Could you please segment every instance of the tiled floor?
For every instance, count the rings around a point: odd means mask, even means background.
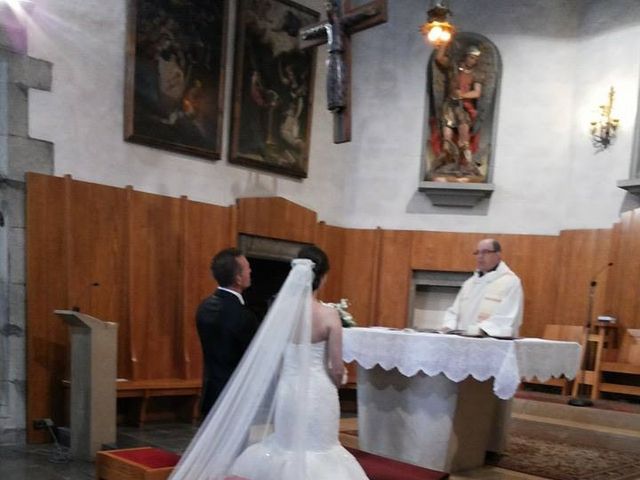
[[[578,435],[584,435],[584,431],[576,429],[576,425],[581,425],[585,428],[591,428],[589,436],[606,438],[609,443],[624,434],[625,443],[636,442],[640,446],[640,433],[637,439],[629,433],[629,429],[640,432],[640,406],[624,404],[617,402],[601,402],[593,409],[567,410],[561,406],[553,408],[553,403],[565,404],[567,400],[557,396],[546,397],[535,394],[518,395],[529,400],[543,400],[543,404],[528,401],[522,402],[515,400],[513,414],[515,421],[531,422],[545,413],[546,417],[538,428],[550,428],[554,431],[562,430],[565,436],[576,430]],[[0,480],[70,480],[93,479],[95,468],[93,463],[75,460],[64,463],[59,463],[64,456],[53,444],[39,445],[0,446]],[[139,446],[154,446],[179,453],[183,451],[197,430],[193,425],[181,423],[150,424],[142,428],[122,427],[118,429],[117,444],[119,448],[127,448]],[[451,480],[545,480],[539,477],[493,467],[487,466],[470,471],[458,473],[451,476]],[[357,421],[352,414],[345,414],[342,421],[341,431],[357,431]],[[347,446],[357,447],[357,436],[351,436],[347,433],[341,435],[341,441]],[[557,418],[548,418],[552,409],[558,410],[556,414]],[[634,416],[621,416],[619,412],[634,413]],[[541,404],[545,412],[539,410]],[[635,423],[630,423],[632,418]]]
[[[95,478],[93,463],[74,461],[62,464],[52,462],[55,450],[51,444],[32,446],[0,446],[0,478],[8,480],[70,480],[91,479]]]
[[[0,479],[5,480],[81,480],[94,478],[94,463],[75,460],[65,463],[57,463],[61,456],[53,444],[46,445],[10,446],[0,446]],[[124,427],[118,429],[118,447],[125,448],[139,446],[154,446],[173,451],[182,452],[197,429],[189,424],[151,424],[142,428]],[[527,479],[531,480],[540,478],[500,469],[493,467],[486,467],[451,476],[451,480],[466,480],[470,479],[493,480],[514,480]]]
[[[0,446],[0,480],[82,480],[95,478],[95,467],[92,462],[75,460],[64,462],[64,454],[52,443],[42,445],[10,446]],[[117,444],[119,448],[127,448],[139,446],[154,446],[173,451],[180,452],[185,449],[196,430],[194,426],[182,423],[152,424],[141,429],[130,427],[122,427],[118,429]]]

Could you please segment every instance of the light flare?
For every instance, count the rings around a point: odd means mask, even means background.
[[[33,7],[33,1],[29,0],[0,0],[0,6],[6,5],[17,15],[25,15],[29,9]]]

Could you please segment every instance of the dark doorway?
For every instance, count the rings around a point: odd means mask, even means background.
[[[248,256],[252,271],[252,285],[242,293],[248,306],[256,315],[260,322],[264,318],[273,299],[279,291],[287,276],[290,270],[290,262],[288,261],[265,259]]]

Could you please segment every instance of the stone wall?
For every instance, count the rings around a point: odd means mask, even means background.
[[[29,89],[49,90],[51,83],[51,65],[47,62],[31,58],[26,55],[26,37],[20,24],[6,7],[0,7],[0,444],[24,443],[26,397],[25,296],[25,172],[34,171],[45,173],[53,173],[53,147],[51,143],[29,138]]]

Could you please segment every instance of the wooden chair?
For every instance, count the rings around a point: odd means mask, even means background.
[[[584,327],[580,326],[570,325],[549,324],[545,326],[542,338],[547,340],[570,341],[578,343],[582,346],[584,339]],[[547,385],[560,388],[561,395],[570,395],[574,381],[563,377],[561,378],[551,378],[546,381],[532,380],[527,380],[524,384],[530,384]]]
[[[597,394],[599,398],[601,392],[615,393],[640,396],[640,329],[627,329],[623,337],[617,360],[616,362],[602,362],[600,366],[600,381]],[[603,375],[609,373],[625,375],[636,384],[630,384],[607,382],[603,382]]]
[[[597,399],[600,380],[600,371],[606,340],[605,336],[606,332],[605,329],[597,329],[597,333],[588,332],[584,333],[585,329],[581,327],[583,334],[581,342],[582,349],[580,367],[573,382],[572,397],[580,397],[580,386],[587,385],[591,387],[590,392],[591,401]]]

